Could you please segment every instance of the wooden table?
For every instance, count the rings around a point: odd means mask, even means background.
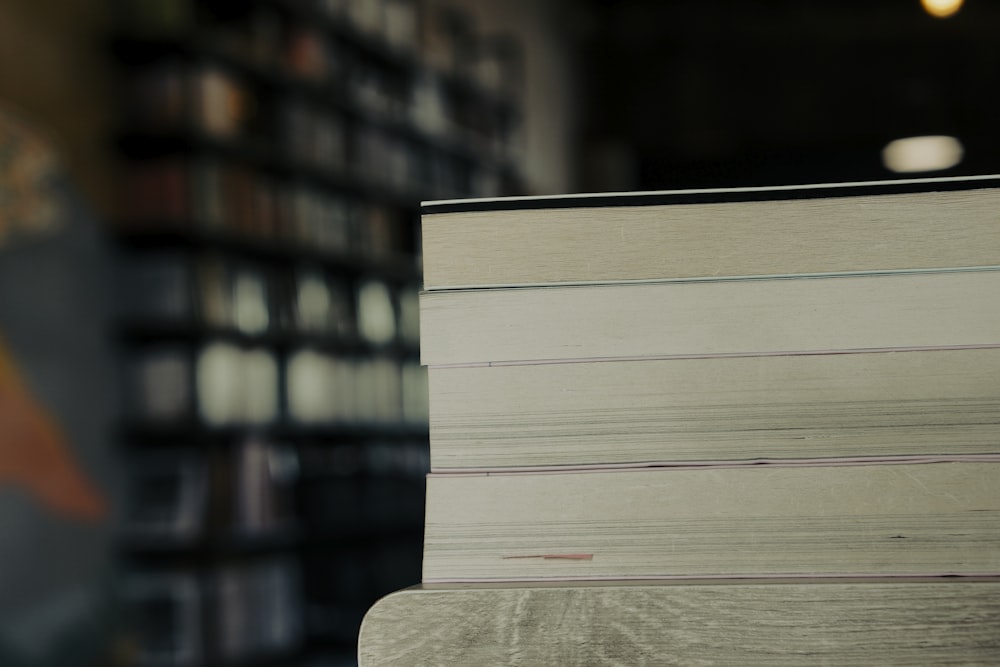
[[[664,664],[799,665],[895,665],[1000,664],[1000,581],[969,578],[912,580],[717,580],[658,582],[576,582],[559,584],[425,585],[400,591],[380,600],[366,615],[359,637],[359,663],[363,667],[410,665],[547,665],[660,665]]]

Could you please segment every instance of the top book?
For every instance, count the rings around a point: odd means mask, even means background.
[[[795,186],[437,201],[421,205],[425,290],[642,281],[905,272],[1000,265],[1000,175],[953,178],[937,178]]]

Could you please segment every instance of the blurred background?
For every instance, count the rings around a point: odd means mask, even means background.
[[[427,381],[419,364],[420,200],[450,198],[847,181],[999,173],[1000,3],[977,0],[760,0],[0,0],[0,565],[0,665],[23,666],[325,666],[354,664],[358,624],[377,597],[420,581],[424,475],[428,468]]]

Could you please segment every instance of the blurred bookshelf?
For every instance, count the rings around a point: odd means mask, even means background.
[[[426,376],[419,364],[418,290],[421,284],[418,203],[425,199],[516,194],[524,191],[517,162],[522,64],[516,40],[479,34],[463,11],[426,0],[121,0],[110,45],[119,71],[116,148],[121,164],[115,225],[117,327],[125,401],[119,440],[126,471],[124,528],[118,544],[127,577],[125,596],[137,664],[168,667],[302,665],[310,667],[354,664],[358,626],[365,610],[380,596],[420,580],[424,475],[428,469]]]

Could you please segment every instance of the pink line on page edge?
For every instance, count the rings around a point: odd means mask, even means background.
[[[466,584],[521,583],[614,582],[632,583],[646,581],[651,583],[660,582],[684,582],[713,581],[754,582],[783,581],[807,583],[811,581],[820,582],[832,582],[857,580],[868,581],[872,580],[908,582],[913,581],[958,581],[962,580],[1000,582],[1000,572],[962,573],[942,573],[876,574],[872,573],[834,574],[827,573],[805,574],[750,574],[654,575],[616,576],[554,576],[474,578],[424,578],[422,584]]]
[[[531,555],[516,555],[502,556],[502,560],[513,559],[532,559],[555,560],[584,560],[588,561],[593,560],[593,554],[533,554]]]

